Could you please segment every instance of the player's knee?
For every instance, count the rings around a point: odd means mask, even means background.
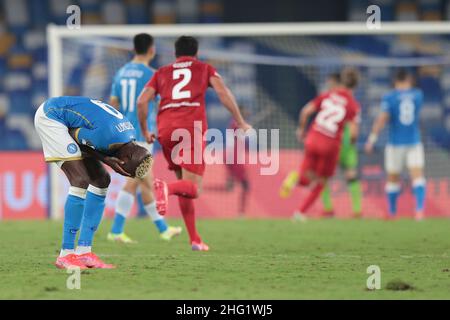
[[[81,188],[86,190],[90,183],[90,179],[88,176],[84,175],[74,175],[69,177],[69,181],[71,186]]]
[[[400,175],[396,173],[388,173],[387,178],[387,180],[388,182],[397,183],[400,181]]]
[[[423,176],[421,177],[417,177],[412,180],[412,183],[413,187],[418,187],[427,185],[426,184],[426,180]]]
[[[106,172],[104,172],[100,174],[91,181],[91,184],[99,188],[106,188],[110,185],[111,181],[111,178],[109,173],[105,171]]]
[[[346,182],[349,184],[356,182],[359,180],[359,175],[356,173],[351,175],[346,176]]]

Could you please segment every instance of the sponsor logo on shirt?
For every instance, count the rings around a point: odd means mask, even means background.
[[[130,123],[132,122],[126,121],[128,122],[122,122],[118,124],[115,126],[118,131],[119,132],[123,132],[129,130],[134,130],[134,126]]]

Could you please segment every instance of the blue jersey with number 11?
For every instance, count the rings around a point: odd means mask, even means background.
[[[154,72],[151,68],[141,63],[129,62],[122,67],[117,73],[114,79],[111,90],[111,97],[115,97],[119,100],[120,110],[130,121],[136,129],[137,137],[137,141],[145,141],[140,129],[137,112],[137,100],[146,83],[150,80]],[[156,105],[154,101],[150,101],[149,108],[148,127],[150,131],[154,131],[156,118]]]
[[[393,90],[383,97],[381,105],[383,111],[389,113],[389,134],[388,143],[394,145],[414,145],[420,143],[421,139],[420,137],[419,118],[420,111],[423,103],[423,94],[421,90],[414,88],[406,90]]]

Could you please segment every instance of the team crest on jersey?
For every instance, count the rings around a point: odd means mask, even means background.
[[[75,154],[78,150],[78,146],[74,143],[70,143],[67,147],[67,151],[71,154]]]

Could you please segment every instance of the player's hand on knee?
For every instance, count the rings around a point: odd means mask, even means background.
[[[124,176],[128,176],[129,177],[132,175],[130,174],[124,170],[122,166],[125,162],[115,157],[110,157],[108,156],[103,159],[103,162],[109,166],[116,172]]]

